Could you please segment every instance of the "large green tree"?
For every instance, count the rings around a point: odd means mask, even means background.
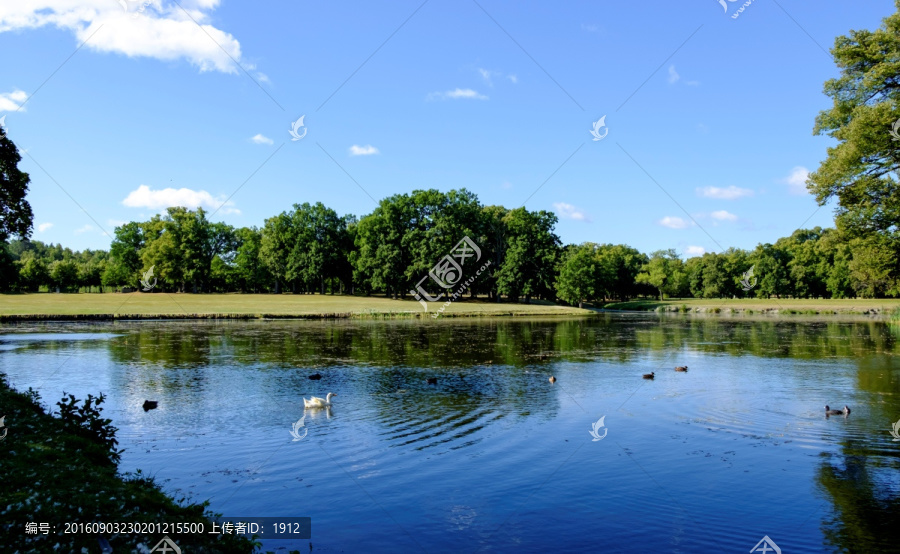
[[[22,238],[26,238],[31,235],[33,215],[31,207],[25,198],[27,193],[30,180],[29,175],[19,170],[17,164],[22,160],[15,145],[7,136],[5,129],[0,124],[0,243],[6,242],[10,236],[18,236]]]
[[[834,197],[838,202],[836,222],[839,230],[851,239],[860,239],[865,255],[856,260],[858,283],[867,293],[896,295],[900,287],[900,184],[897,179],[900,166],[900,118],[900,0],[896,0],[898,11],[885,19],[877,30],[856,30],[837,38],[831,52],[840,71],[840,76],[825,83],[824,93],[833,99],[832,107],[821,112],[816,119],[814,133],[834,138],[838,144],[827,149],[827,157],[809,177],[808,186],[821,206]],[[870,262],[875,265],[863,267]]]

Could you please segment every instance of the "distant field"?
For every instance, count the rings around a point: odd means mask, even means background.
[[[716,313],[716,309],[721,313],[727,313],[731,310],[742,313],[817,314],[888,314],[900,308],[900,299],[668,299],[663,301],[650,301],[646,300],[606,304],[605,308],[613,310],[636,310],[643,311],[660,309],[660,311],[681,311],[685,308],[691,312]]]
[[[426,314],[420,303],[413,300],[394,300],[378,297],[362,297],[330,295],[208,294],[139,293],[69,294],[36,293],[26,294],[0,295],[0,318],[20,319],[18,318],[52,319],[56,316],[102,316],[125,318],[130,316],[147,318],[155,316],[168,318],[187,317],[260,317],[268,316],[285,317],[429,317],[442,307],[444,303],[430,303]],[[490,316],[586,315],[591,311],[543,303],[521,304],[490,302],[486,300],[466,300],[453,302],[445,310],[442,316]]]

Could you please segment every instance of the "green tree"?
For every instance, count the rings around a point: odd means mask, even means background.
[[[641,269],[635,279],[636,283],[645,283],[657,289],[661,301],[665,295],[673,296],[684,289],[687,278],[683,262],[673,249],[654,251],[648,261]]]
[[[68,292],[77,287],[78,279],[78,265],[72,258],[54,261],[50,263],[48,267],[51,285],[56,287],[62,292]]]
[[[498,292],[505,294],[516,302],[523,295],[527,304],[532,297],[550,298],[554,293],[556,263],[560,253],[560,239],[553,231],[557,220],[556,215],[546,211],[530,212],[524,208],[518,208],[507,213],[504,217],[507,235],[506,250],[503,263],[497,275]]]
[[[583,308],[584,301],[594,299],[596,295],[596,287],[598,280],[598,274],[599,262],[597,254],[597,245],[590,243],[585,243],[581,245],[570,245],[565,249],[559,273],[556,282],[556,293],[560,299],[571,304],[577,304],[579,308]]]
[[[21,158],[15,145],[7,136],[5,129],[0,125],[0,243],[5,243],[9,237],[15,235],[21,238],[26,238],[31,235],[33,215],[31,207],[26,198],[30,179],[28,174],[17,169]]]
[[[140,279],[140,274],[142,266],[141,251],[144,246],[144,230],[140,223],[131,222],[115,228],[115,237],[111,243],[108,262],[102,274],[102,284],[108,286],[136,286]]]
[[[834,197],[838,200],[836,219],[838,230],[849,239],[862,239],[858,244],[863,250],[854,259],[854,281],[866,295],[895,295],[900,274],[900,242],[898,232],[900,220],[900,190],[896,175],[900,167],[900,144],[892,134],[894,123],[900,115],[900,87],[898,81],[900,50],[900,0],[895,3],[899,11],[882,20],[882,25],[876,31],[858,30],[837,38],[831,52],[840,72],[840,77],[826,81],[824,91],[833,101],[833,107],[818,113],[813,133],[834,138],[838,144],[827,149],[827,157],[809,177],[808,186],[821,206]]]

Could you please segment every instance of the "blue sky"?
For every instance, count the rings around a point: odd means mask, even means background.
[[[836,36],[852,29],[873,28],[896,9],[890,0],[853,3],[755,0],[733,19],[742,4],[712,0],[673,2],[396,1],[377,5],[365,2],[185,0],[178,5],[168,0],[39,0],[0,7],[0,108],[9,135],[25,153],[19,167],[31,175],[29,199],[35,212],[35,239],[77,248],[106,248],[117,223],[148,218],[174,203],[216,211],[212,218],[237,226],[256,225],[296,203],[321,201],[341,214],[371,212],[378,198],[422,188],[468,188],[484,203],[555,211],[561,218],[556,230],[565,243],[598,242],[628,243],[644,252],[672,247],[685,255],[774,241],[800,227],[833,225],[833,206],[818,207],[802,185],[805,170],[815,170],[832,141],[811,135],[815,115],[831,103],[822,93],[822,82],[838,73],[828,53]],[[606,137],[593,142],[591,126],[605,114]],[[291,123],[304,116],[304,139],[291,141]]]

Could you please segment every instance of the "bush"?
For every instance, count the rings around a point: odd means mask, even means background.
[[[76,433],[91,439],[105,447],[109,454],[109,459],[113,464],[117,465],[121,458],[121,451],[116,449],[118,442],[116,438],[117,428],[111,425],[112,420],[103,418],[101,405],[105,400],[105,396],[101,393],[97,398],[89,394],[80,407],[77,403],[81,402],[73,395],[64,393],[63,398],[57,403],[60,418],[66,425],[71,427]]]

